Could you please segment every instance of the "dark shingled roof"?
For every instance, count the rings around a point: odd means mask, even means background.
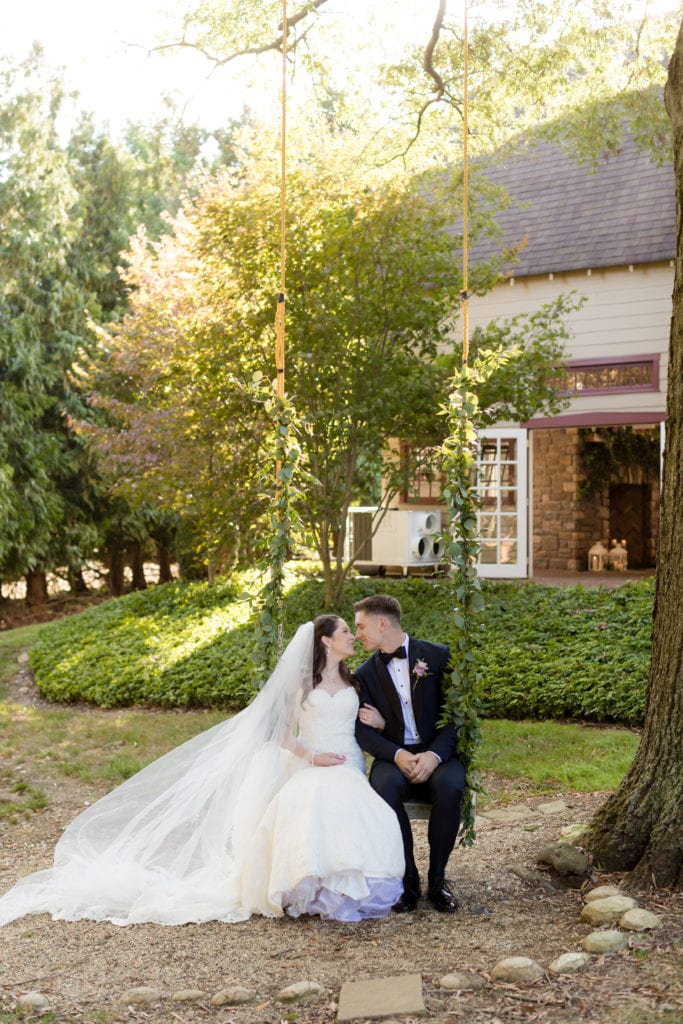
[[[517,246],[526,235],[529,242],[519,255],[519,262],[508,264],[508,269],[517,277],[584,269],[659,262],[674,258],[676,250],[675,228],[676,224],[674,173],[670,162],[657,166],[626,136],[618,153],[602,159],[596,168],[586,163],[576,163],[567,151],[555,143],[541,142],[487,169],[486,177],[503,187],[511,197],[510,207],[497,213],[496,220],[502,232],[500,239],[482,237],[471,244],[470,254],[473,262],[485,261],[503,248]]]

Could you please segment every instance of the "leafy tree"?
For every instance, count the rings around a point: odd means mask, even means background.
[[[126,290],[118,271],[121,255],[127,247],[129,237],[138,227],[136,204],[137,196],[131,159],[124,150],[114,144],[105,132],[98,128],[90,114],[82,114],[68,140],[66,152],[70,177],[75,194],[70,216],[81,228],[72,239],[69,251],[69,266],[78,277],[88,297],[88,314],[97,322],[120,316],[126,304]]]
[[[258,484],[260,442],[268,422],[249,384],[264,363],[259,349],[247,344],[233,317],[241,300],[223,264],[215,260],[203,260],[195,224],[187,212],[175,219],[172,233],[154,244],[140,233],[129,253],[123,280],[130,291],[129,310],[121,322],[100,333],[103,357],[96,385],[96,405],[107,416],[107,425],[84,428],[97,445],[101,467],[112,493],[132,504],[151,504],[174,510],[182,519],[180,557],[188,575],[229,567],[239,553],[248,558],[258,541],[258,523],[268,507]],[[187,208],[200,220],[206,203],[213,203],[212,187]]]
[[[128,124],[123,143],[114,144],[107,134],[95,125],[90,115],[83,115],[70,139],[68,149],[71,171],[78,197],[72,213],[79,218],[82,229],[71,248],[70,264],[91,294],[88,311],[93,322],[118,321],[125,311],[132,281],[122,271],[130,238],[142,224],[146,236],[155,240],[168,231],[169,218],[178,210],[183,195],[196,189],[209,167],[231,160],[231,137],[235,127],[210,133],[194,125],[184,125],[170,106],[166,116],[153,125]],[[160,495],[137,494],[134,488],[126,490],[115,480],[100,476],[99,470],[91,477],[99,492],[95,506],[109,589],[114,595],[123,592],[125,561],[131,562],[133,589],[142,589],[146,585],[142,565],[145,551],[154,546],[161,561],[161,579],[170,579],[169,557],[180,520],[170,506],[159,505]],[[91,417],[79,423],[79,438],[88,440],[94,424]],[[97,419],[106,421],[106,409],[99,407]],[[183,557],[183,566],[189,568],[188,558]]]
[[[287,388],[303,424],[302,444],[309,480],[298,496],[298,513],[323,563],[328,603],[338,601],[348,566],[343,559],[347,510],[363,481],[379,470],[391,437],[418,442],[442,436],[437,412],[445,399],[448,371],[436,356],[439,345],[450,344],[451,316],[461,285],[457,269],[461,240],[451,229],[458,207],[460,184],[457,176],[427,174],[404,181],[388,174],[354,176],[352,168],[357,156],[347,136],[331,134],[324,155],[300,142],[298,166],[288,176],[289,207],[287,308],[292,327],[288,341]],[[126,492],[165,494],[197,523],[205,558],[217,558],[220,548],[250,539],[246,552],[265,540],[268,504],[261,479],[273,469],[267,465],[267,416],[248,385],[253,374],[272,374],[274,282],[278,265],[277,180],[273,161],[260,152],[237,169],[211,180],[175,221],[173,234],[155,245],[138,238],[125,279],[132,292],[130,312],[106,343],[112,359],[106,388],[117,400],[103,400],[120,424],[99,437],[110,468]],[[572,301],[562,300],[517,324],[492,326],[476,343],[500,349],[524,335],[515,370],[489,383],[485,401],[501,415],[513,405],[520,416],[556,400],[542,372],[560,357],[564,315]],[[473,287],[484,290],[496,274],[496,267],[480,267],[473,275]],[[401,483],[399,467],[386,464],[395,491]]]
[[[166,115],[153,124],[129,123],[126,127],[122,152],[127,166],[131,209],[126,240],[141,224],[150,238],[157,239],[167,232],[169,219],[178,213],[185,194],[196,195],[205,175],[236,163],[235,141],[242,124],[231,120],[227,126],[210,131],[194,124],[185,124],[176,109],[170,103]]]
[[[562,134],[578,157],[595,158],[594,140],[599,137],[602,150],[618,148],[624,117],[640,141],[667,153],[667,124],[656,94],[663,86],[677,28],[676,14],[658,15],[640,0],[580,0],[568,6],[565,0],[538,0],[492,5],[489,0],[468,0],[470,154],[499,151],[510,140],[543,125],[552,136],[562,123]],[[463,68],[463,7],[434,0],[414,7],[369,1],[364,12],[364,31],[360,34],[353,13],[326,0],[289,0],[287,47],[298,72],[289,100],[316,110],[327,123],[350,129],[366,140],[366,161],[382,165],[399,156],[413,168],[458,160],[462,150]],[[280,0],[202,0],[189,6],[175,35],[171,32],[166,47],[191,47],[204,55],[214,70],[227,69],[242,83],[263,82],[264,75],[272,74],[282,35]],[[273,110],[279,97],[273,89]]]
[[[150,537],[145,524],[162,531],[164,559],[168,558],[168,517],[163,510],[152,516],[148,505],[125,505],[120,495],[112,501],[89,450],[86,428],[95,415],[85,395],[97,343],[88,321],[118,320],[126,306],[128,286],[117,271],[131,234],[143,220],[154,237],[166,229],[163,208],[177,209],[182,191],[196,186],[208,167],[231,158],[231,128],[213,133],[176,123],[172,115],[147,129],[131,124],[125,144],[116,144],[84,113],[66,142],[62,141],[61,119],[72,103],[60,75],[47,68],[37,47],[21,66],[4,59],[0,67],[4,94],[0,111],[0,387],[3,411],[0,427],[0,576],[13,578],[27,573],[30,601],[45,599],[45,572],[64,565],[75,585],[83,563],[103,541],[112,580],[121,580],[124,541],[138,585],[144,584],[139,567],[141,544]]]
[[[510,139],[544,128],[548,136],[567,140],[578,157],[594,159],[596,137],[602,151],[617,148],[626,119],[641,142],[666,147],[667,130],[655,87],[662,88],[666,76],[665,63],[674,41],[677,22],[673,15],[656,16],[634,0],[606,4],[600,0],[578,0],[569,7],[563,0],[546,0],[508,4],[494,12],[485,0],[470,0],[468,16],[469,151],[473,155],[501,150]],[[433,0],[435,16],[430,39],[414,42],[400,61],[386,69],[385,85],[395,91],[398,122],[411,126],[398,136],[392,151],[399,154],[423,136],[432,151],[436,145],[447,158],[453,154],[453,133],[461,133],[464,91],[464,27],[461,10],[449,12],[445,0]]]
[[[79,550],[92,541],[79,504],[81,464],[80,446],[71,429],[71,418],[84,410],[70,373],[86,334],[84,289],[69,267],[69,252],[79,226],[70,216],[75,197],[67,160],[58,140],[57,119],[65,95],[60,80],[44,71],[39,51],[34,51],[18,69],[5,61],[0,68],[4,99],[0,111],[0,395],[3,413],[0,429],[0,458],[6,480],[11,482],[5,493],[0,544],[0,572],[7,578],[29,573],[29,599],[40,599],[44,592],[43,570],[59,560],[68,565]]]

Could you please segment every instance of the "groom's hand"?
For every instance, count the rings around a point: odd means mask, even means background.
[[[411,753],[405,750],[401,749],[395,754],[394,762],[402,773],[409,781],[413,782],[413,775],[416,765],[417,755]]]
[[[426,751],[413,755],[413,765],[411,774],[407,776],[412,783],[417,784],[427,781],[433,773],[440,762],[439,758],[430,751]]]

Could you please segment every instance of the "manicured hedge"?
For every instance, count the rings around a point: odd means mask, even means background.
[[[256,625],[248,592],[254,585],[253,576],[236,574],[211,586],[204,583],[173,583],[115,599],[45,627],[31,653],[31,666],[42,694],[51,701],[86,701],[106,707],[125,705],[198,706],[229,708],[242,707],[255,692],[249,666]],[[526,583],[485,583],[486,606],[479,643],[484,698],[487,716],[499,718],[571,718],[641,724],[649,659],[653,588],[650,580],[610,590],[576,587],[561,589]],[[351,623],[353,601],[367,593],[385,591],[396,595],[403,605],[405,628],[413,634],[447,643],[451,618],[449,586],[443,579],[411,578],[396,580],[358,578],[349,582],[341,613]],[[285,639],[291,636],[299,623],[317,615],[323,608],[323,583],[291,573],[285,605]],[[359,646],[356,664],[364,657]]]

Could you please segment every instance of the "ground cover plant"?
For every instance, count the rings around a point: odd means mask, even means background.
[[[52,702],[86,701],[103,707],[132,706],[242,708],[256,692],[250,660],[256,637],[256,621],[252,612],[253,574],[237,574],[213,584],[175,582],[107,602],[46,626],[31,652],[31,666],[41,693]],[[561,589],[530,583],[483,583],[486,606],[481,616],[483,628],[477,639],[486,716],[496,718],[557,718],[638,725],[642,722],[649,659],[653,587],[649,579],[614,589],[574,587]],[[401,599],[407,632],[448,642],[453,613],[448,585],[442,578],[414,578],[396,580],[359,578],[349,581],[339,613],[352,622],[352,601],[370,592],[387,591]],[[314,617],[323,607],[323,582],[293,569],[286,575],[285,640],[289,639],[300,622]]]

